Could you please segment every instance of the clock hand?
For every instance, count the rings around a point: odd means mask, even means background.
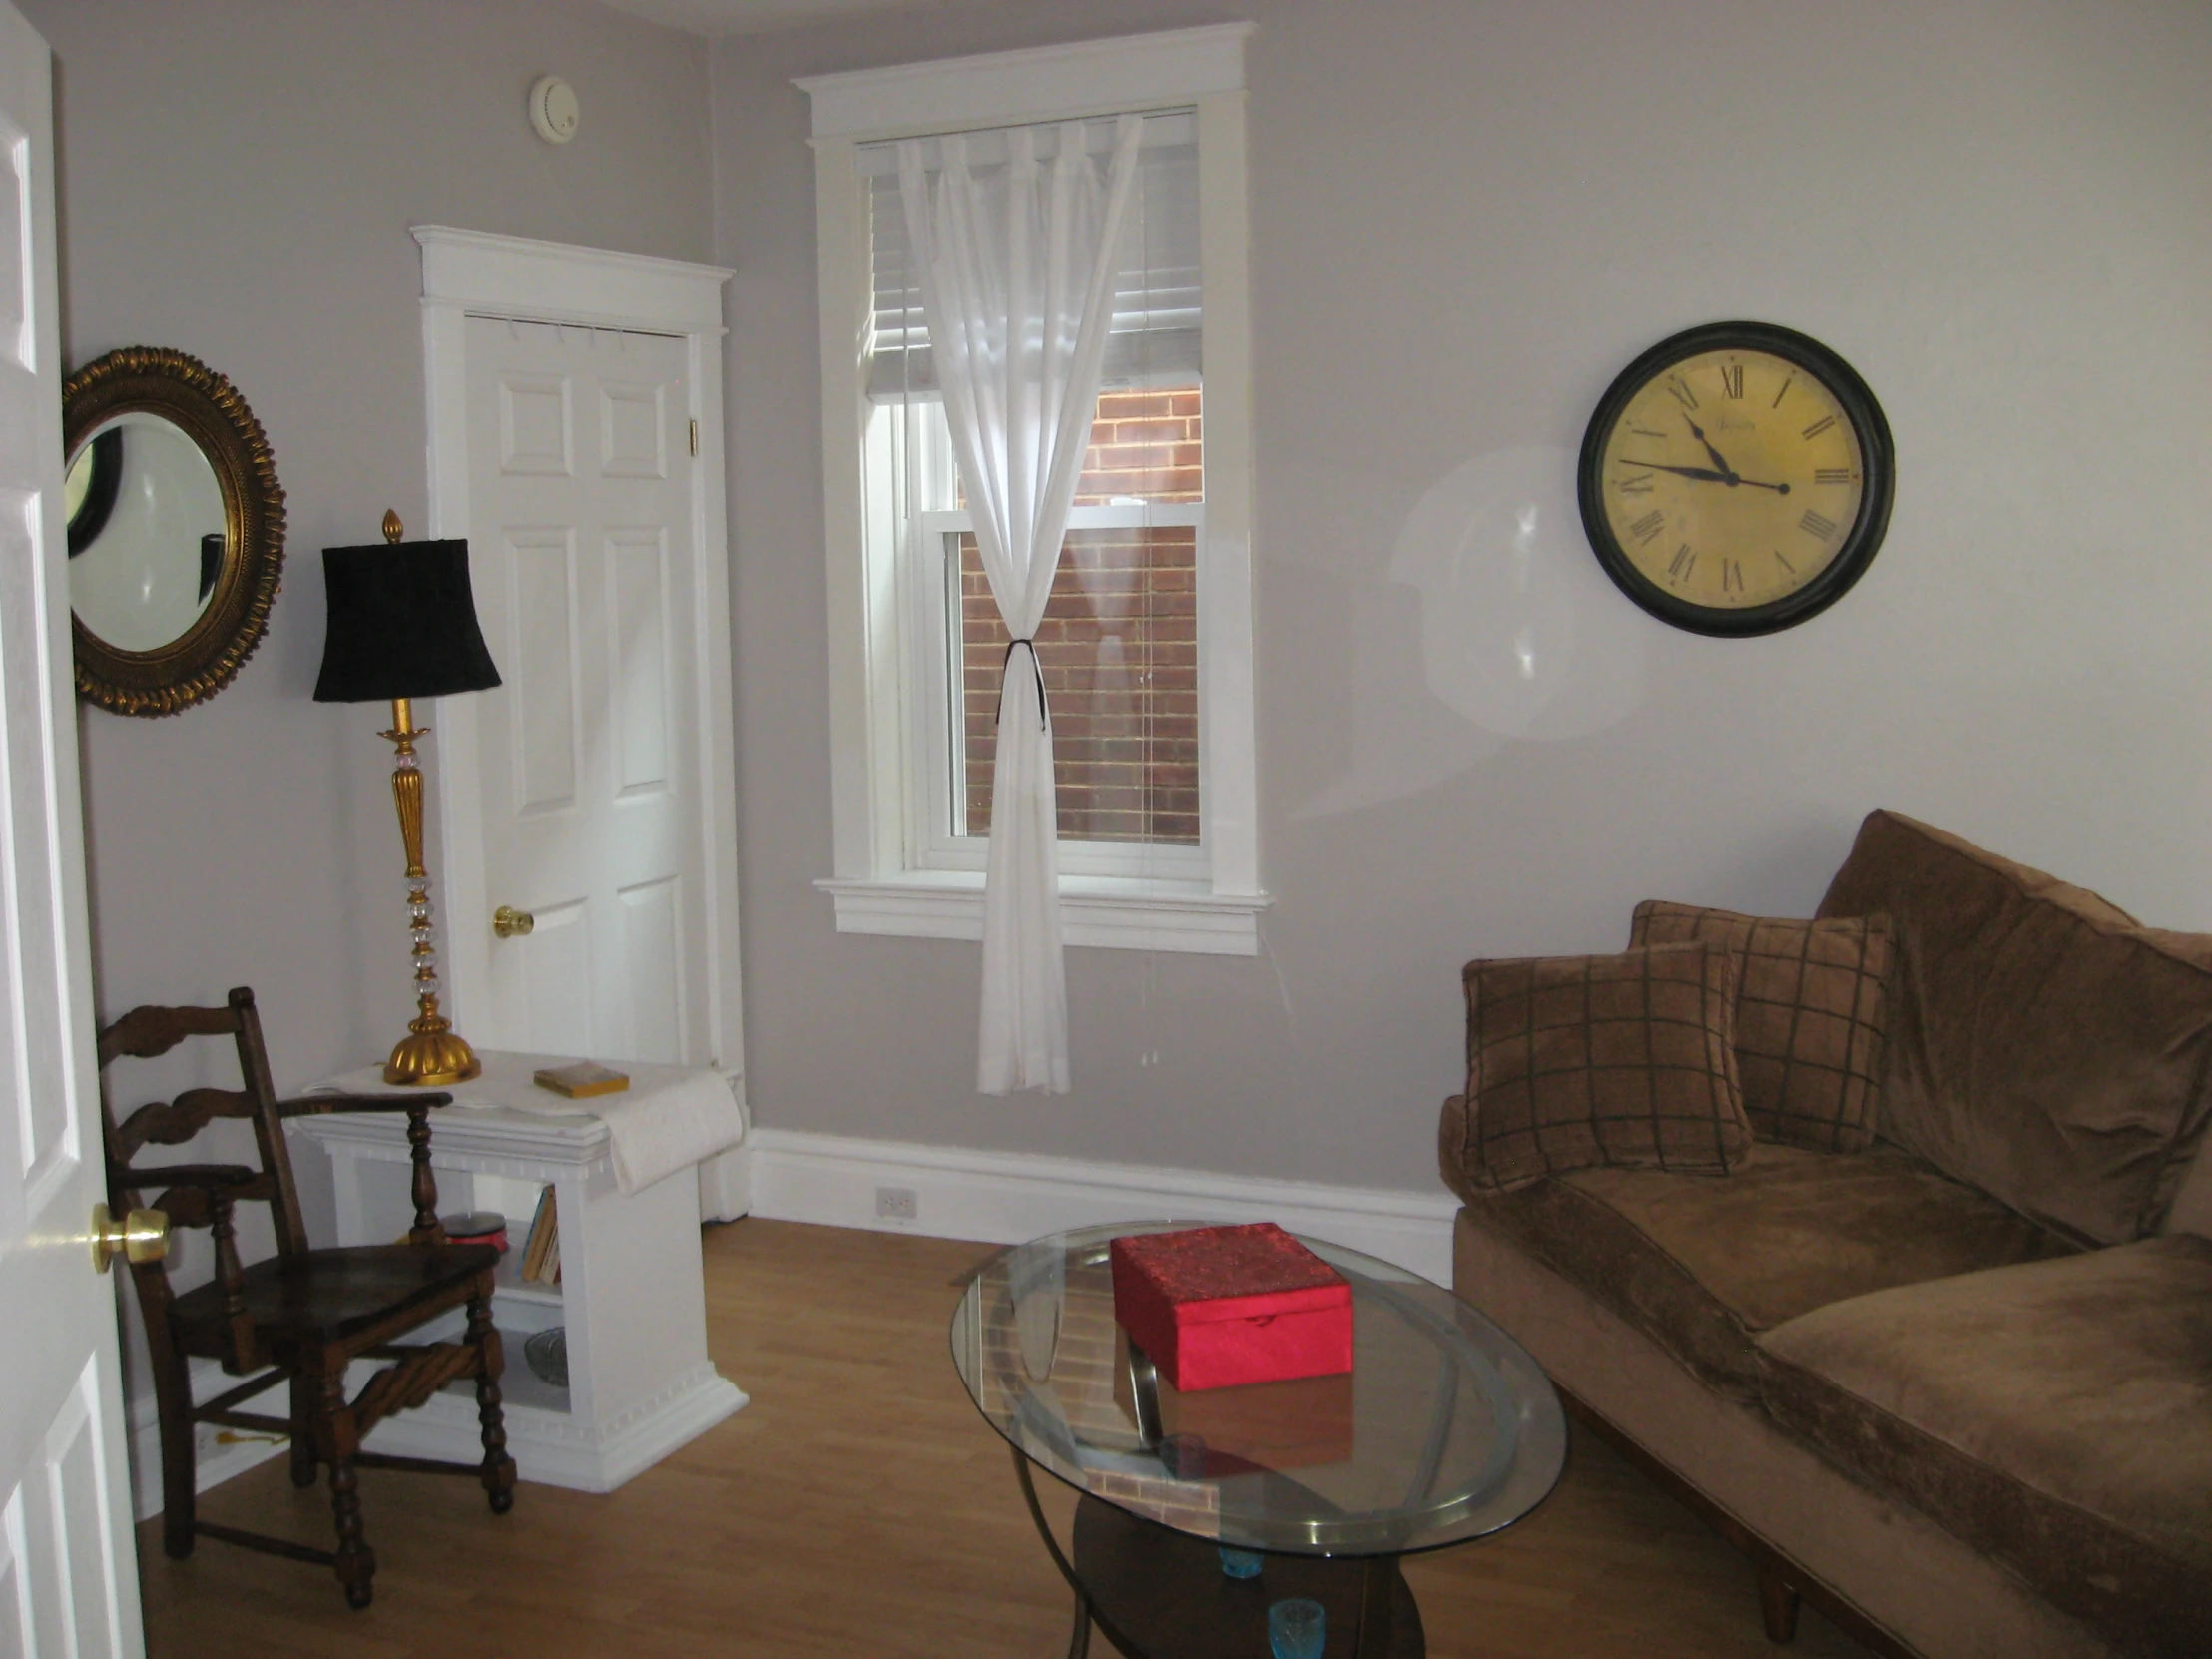
[[[1772,483],[1744,478],[1732,471],[1717,471],[1706,468],[1677,466],[1619,456],[1614,463],[1621,466],[1664,471],[1696,480],[1724,483],[1732,487],[1743,486],[1770,490],[1783,495],[1790,493],[1790,486],[1786,483]]]
[[[1736,476],[1732,469],[1717,449],[1707,439],[1702,429],[1685,411],[1683,418],[1696,439],[1700,442],[1715,465],[1729,481],[1734,481]]]
[[[1697,480],[1728,483],[1737,481],[1732,473],[1696,467],[1686,467],[1621,457],[1616,460],[1617,465],[1663,471]]]

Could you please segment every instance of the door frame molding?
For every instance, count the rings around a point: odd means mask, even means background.
[[[703,921],[709,950],[705,1061],[739,1080],[744,1064],[736,835],[737,808],[723,425],[723,285],[735,273],[726,268],[423,224],[410,229],[421,246],[429,508],[434,537],[466,537],[470,522],[466,397],[466,320],[474,316],[679,335],[688,343],[691,409],[699,429],[698,463],[692,470],[692,519],[697,605],[692,625],[699,679],[700,843],[704,857]],[[474,698],[440,699],[430,719],[439,728],[436,790],[441,820],[445,977],[455,1027],[465,1030],[472,1006],[485,996],[490,973],[489,891],[482,853],[478,713]]]

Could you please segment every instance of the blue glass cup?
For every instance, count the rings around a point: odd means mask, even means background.
[[[1219,1545],[1218,1550],[1222,1572],[1231,1579],[1246,1580],[1258,1577],[1263,1569],[1264,1557],[1260,1552]]]
[[[1320,1602],[1303,1598],[1291,1598],[1274,1602],[1269,1609],[1269,1632],[1273,1659],[1322,1659],[1326,1638],[1326,1611]]]

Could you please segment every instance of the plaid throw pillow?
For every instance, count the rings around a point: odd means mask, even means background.
[[[1701,942],[1628,951],[1622,955],[1474,961],[1465,966],[1469,1071],[1466,1095],[1445,1106],[1442,1147],[1447,1167],[1457,1168],[1472,1188],[1505,1191],[1559,1171],[1618,1164],[1722,1175],[1743,1160],[1751,1137],[1743,1112],[1731,1037],[1737,982],[1736,961],[1724,947]]]
[[[1886,1019],[1886,984],[1892,958],[1891,924],[1886,914],[1807,921],[1767,917],[1647,900],[1635,908],[1631,937],[1633,947],[1702,940],[1723,945],[1742,956],[1733,1036],[1746,1111],[1759,1137],[1820,1151],[1861,1152],[1873,1146],[1876,1134]]]

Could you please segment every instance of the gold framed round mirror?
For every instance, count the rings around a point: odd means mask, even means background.
[[[283,554],[284,498],[263,428],[229,379],[186,353],[157,347],[126,347],[101,357],[69,378],[64,387],[65,498],[76,676],[80,697],[118,714],[151,717],[171,715],[211,697],[228,685],[261,641],[279,582]]]

